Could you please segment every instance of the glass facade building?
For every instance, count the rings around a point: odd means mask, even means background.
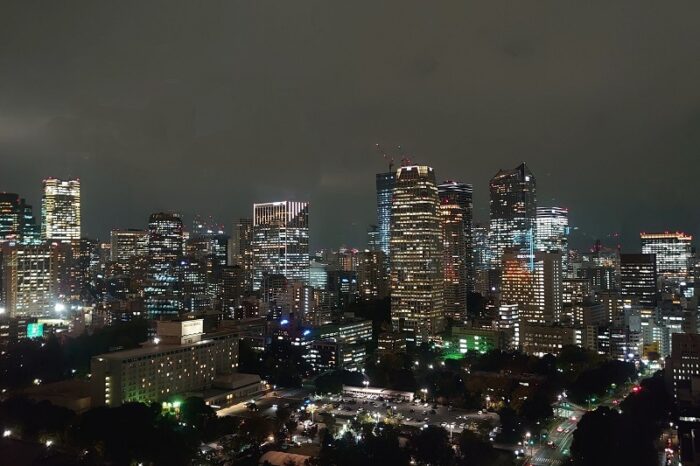
[[[377,241],[378,247],[388,257],[390,253],[391,224],[392,204],[392,199],[394,188],[396,181],[396,173],[392,172],[376,174],[376,181],[377,203],[377,229],[378,237]]]
[[[643,254],[656,254],[656,259],[657,273],[661,280],[672,285],[677,285],[688,278],[690,262],[692,255],[692,236],[681,232],[666,232],[662,233],[640,233]]]
[[[472,228],[472,185],[450,181],[438,185],[438,194],[440,203],[439,210],[442,231],[443,251],[443,266],[445,309],[445,313],[458,320],[462,320],[466,317],[467,305],[467,292],[474,290],[473,281],[474,272],[473,265],[473,250],[471,238]]]
[[[526,165],[523,163],[516,168],[509,170],[501,170],[490,180],[490,239],[493,267],[498,268],[501,263],[501,259],[506,248],[516,248],[519,254],[532,258],[534,254],[534,240],[536,233],[536,184],[535,177]]]
[[[42,213],[42,239],[65,241],[79,240],[81,236],[81,196],[80,181],[76,179],[63,181],[54,178],[50,178],[43,181]]]
[[[255,203],[253,209],[253,289],[259,291],[264,275],[279,274],[290,280],[299,280],[306,284],[309,284],[309,269],[310,265],[309,248],[309,206],[308,202],[282,201],[283,202]]]
[[[442,233],[440,224],[438,191],[433,168],[425,166],[405,166],[397,170],[392,207],[390,252],[391,260],[391,319],[395,330],[406,332],[407,340],[419,343],[427,340],[444,329],[442,254]]]
[[[179,214],[162,212],[152,214],[149,219],[148,238],[148,275],[145,293],[146,310],[149,318],[153,319],[163,316],[177,316],[182,308],[180,282],[180,262],[184,249],[183,223]]]

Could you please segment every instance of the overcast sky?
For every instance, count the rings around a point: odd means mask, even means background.
[[[567,206],[581,243],[621,231],[625,250],[637,249],[639,230],[682,229],[700,235],[698,170],[700,163],[700,2],[529,2],[328,1],[42,1],[0,1],[0,191],[20,192],[38,207],[42,178],[78,176],[82,182],[84,235],[106,239],[110,228],[144,227],[150,212],[165,210],[212,215],[229,228],[235,217],[250,216],[253,202],[290,199],[311,201],[312,243],[315,247],[364,246],[366,226],[375,221],[374,173],[387,168],[373,144],[401,145],[413,161],[433,165],[439,178],[473,183],[477,219],[488,219],[488,180],[500,168],[510,168],[526,160],[538,180],[538,204]]]

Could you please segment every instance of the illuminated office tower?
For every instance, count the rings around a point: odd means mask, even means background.
[[[327,264],[313,260],[310,263],[310,284],[314,289],[321,290],[327,290],[328,274],[328,268]]]
[[[2,246],[2,279],[4,306],[11,317],[19,317],[48,315],[56,309],[58,280],[58,245],[11,245],[7,243]]]
[[[439,211],[442,231],[444,292],[445,303],[444,308],[445,314],[450,316],[457,320],[462,320],[466,319],[467,303],[467,292],[473,289],[473,249],[471,243],[472,191],[471,185],[450,181],[438,185]]]
[[[500,301],[502,304],[513,305],[517,305],[521,316],[526,314],[525,309],[532,301],[532,273],[527,258],[521,257],[514,249],[506,249],[502,255],[501,266],[501,278]]]
[[[178,315],[182,308],[180,284],[180,270],[179,263],[183,254],[184,242],[182,221],[179,214],[162,212],[152,214],[149,219],[148,234],[148,274],[145,295],[146,309],[148,318],[155,319],[165,316],[173,317]]]
[[[655,254],[658,277],[664,282],[677,286],[681,282],[687,280],[690,262],[692,255],[692,236],[681,232],[666,232],[662,233],[640,233],[643,254]]]
[[[523,163],[516,168],[509,170],[501,170],[490,180],[490,238],[493,268],[497,268],[501,263],[501,258],[506,248],[516,248],[519,254],[532,258],[534,251],[534,240],[536,233],[536,184],[535,177],[526,165]]]
[[[520,318],[523,323],[530,324],[550,324],[560,321],[563,307],[561,257],[560,253],[553,253],[537,252],[532,259],[522,257],[517,251],[505,249],[502,260],[501,291],[501,304],[517,304],[520,312]]]
[[[620,290],[622,298],[629,298],[636,299],[639,305],[647,309],[654,309],[657,299],[657,269],[656,256],[653,254],[620,254]]]
[[[17,242],[23,244],[36,244],[40,243],[40,237],[39,226],[36,224],[32,210],[32,206],[27,204],[25,200],[15,193],[0,193],[0,243],[7,241]]]
[[[280,274],[289,280],[299,280],[308,285],[310,260],[309,253],[309,206],[307,202],[284,201],[280,202],[262,203],[253,205],[253,290],[260,289],[264,275]]]
[[[562,265],[561,252],[535,252],[532,275],[532,302],[524,309],[523,320],[527,323],[543,323],[548,324],[560,322],[562,317],[563,303]]]
[[[337,270],[348,271],[357,271],[358,265],[360,258],[360,251],[356,249],[342,247],[339,251],[335,253],[337,266]]]
[[[389,282],[389,277],[387,276],[386,257],[381,250],[366,250],[361,253],[357,272],[360,298],[364,300],[368,300],[382,299],[388,296]]]
[[[42,238],[50,240],[67,241],[79,240],[81,236],[81,204],[80,181],[76,179],[66,181],[50,178],[43,181],[42,214]]]
[[[396,181],[396,172],[388,172],[376,174],[377,208],[378,246],[388,258],[390,255],[391,222],[392,208],[392,200],[394,188]]]
[[[394,330],[407,332],[407,340],[419,343],[427,340],[444,329],[442,258],[442,237],[439,213],[439,201],[433,168],[425,166],[404,166],[397,170],[391,215],[391,237],[390,246],[391,278],[391,316]]]
[[[253,287],[253,219],[241,218],[235,224],[232,239],[232,253],[233,265],[237,265],[242,268],[243,280],[243,288],[246,293],[252,291]]]
[[[148,255],[149,232],[144,230],[130,229],[125,230],[112,230],[110,236],[111,241],[110,260],[114,263],[118,264],[125,273],[130,273],[133,263],[138,260],[144,258]]]
[[[488,227],[480,225],[475,225],[472,229],[473,252],[474,276],[474,290],[483,296],[487,296],[491,291],[492,286],[490,278],[495,274],[491,271],[492,261],[489,240],[489,231]]]
[[[535,247],[537,251],[553,252],[558,251],[561,253],[563,262],[563,270],[566,272],[568,264],[568,238],[569,234],[568,215],[568,209],[557,207],[537,207]]]

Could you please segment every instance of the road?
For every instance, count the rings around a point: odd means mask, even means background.
[[[274,406],[280,406],[289,403],[291,404],[302,400],[311,394],[311,390],[299,388],[297,389],[281,389],[257,396],[253,398],[258,408],[258,413],[264,416],[269,417],[274,416]],[[249,400],[242,401],[244,402],[217,410],[218,417],[229,416],[243,416],[250,413],[247,407]]]
[[[583,408],[579,407],[575,407],[572,416],[567,418],[560,418],[559,420],[548,433],[546,438],[541,446],[538,442],[530,448],[526,448],[526,453],[531,456],[525,463],[526,465],[539,466],[558,466],[563,464],[569,453],[575,429],[578,421],[585,412]]]

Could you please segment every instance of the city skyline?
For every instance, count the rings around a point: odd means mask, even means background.
[[[222,5],[206,9],[186,4],[166,11],[153,5],[128,5],[123,14],[143,21],[115,21],[105,6],[55,4],[49,9],[17,1],[3,15],[5,73],[1,78],[0,150],[2,191],[20,193],[37,211],[44,177],[82,179],[84,232],[105,241],[111,228],[143,228],[151,212],[176,210],[189,219],[196,213],[212,215],[229,228],[235,218],[250,216],[250,204],[284,198],[309,201],[321,222],[312,238],[312,248],[362,244],[368,223],[375,223],[373,177],[388,167],[375,148],[377,142],[394,154],[398,165],[403,155],[434,168],[439,181],[453,179],[474,185],[475,220],[485,222],[488,217],[488,181],[497,171],[526,161],[538,178],[539,204],[569,208],[575,248],[617,231],[631,250],[638,246],[638,231],[680,230],[699,236],[693,201],[700,193],[691,177],[697,168],[698,137],[694,133],[699,68],[692,11],[668,10],[664,21],[657,21],[658,10],[650,5],[609,5],[601,16],[588,6],[511,5],[507,11],[495,5],[446,5],[430,13],[441,28],[420,27],[424,20],[418,3],[402,2],[400,8],[367,6],[373,14],[363,14],[362,3],[346,17],[328,8],[260,5]],[[75,21],[90,6],[91,22]],[[621,188],[619,176],[637,180]],[[19,16],[42,21],[12,21]],[[535,22],[518,21],[523,17],[538,18]]]

